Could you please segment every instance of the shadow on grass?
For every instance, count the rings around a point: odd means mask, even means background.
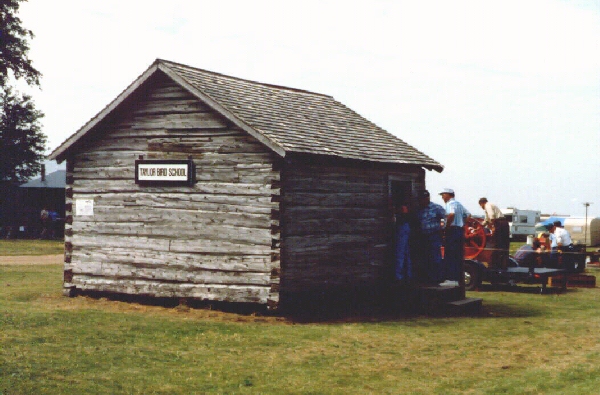
[[[344,293],[306,296],[291,303],[285,303],[283,308],[273,311],[261,304],[206,301],[189,298],[160,298],[149,296],[89,291],[78,293],[74,296],[84,296],[96,299],[100,299],[177,309],[196,309],[235,314],[241,316],[252,316],[277,317],[291,323],[309,324],[314,323],[343,323],[398,322],[432,318],[484,319],[505,317],[522,318],[542,315],[543,311],[529,305],[512,305],[496,302],[486,305],[485,300],[482,306],[474,311],[466,311],[458,312],[450,308],[444,303],[436,305],[424,305],[408,297],[402,300],[395,298],[381,298],[373,299],[371,295],[357,293],[350,295]],[[481,292],[491,292],[490,288]]]
[[[479,315],[480,318],[485,318],[489,319],[496,318],[530,318],[542,316],[545,314],[543,309],[528,305],[524,306],[497,302],[490,302],[483,304],[482,309]]]
[[[234,303],[228,302],[208,301],[190,298],[162,297],[158,297],[146,295],[137,295],[99,291],[83,291],[79,290],[70,296],[75,297],[81,296],[99,300],[104,299],[112,301],[122,302],[142,305],[147,306],[153,306],[169,308],[192,309],[202,309],[220,311],[226,313],[233,313],[243,315],[268,315],[269,312],[266,306],[260,304],[248,303]]]
[[[342,305],[338,306],[324,305],[319,309],[297,310],[286,314],[287,319],[300,323],[327,323],[354,322],[358,323],[373,322],[386,322],[413,321],[423,319],[444,319],[448,318],[459,319],[483,319],[506,318],[531,318],[544,315],[543,309],[527,306],[503,303],[497,303],[486,304],[485,299],[482,305],[477,310],[461,312],[442,306],[429,311],[425,311],[404,306],[385,305],[371,306],[354,306]]]
[[[513,293],[536,294],[544,295],[549,294],[560,294],[568,292],[572,292],[572,289],[564,289],[560,287],[548,287],[544,288],[540,286],[522,285],[496,284],[483,284],[478,287],[478,292],[509,292]]]

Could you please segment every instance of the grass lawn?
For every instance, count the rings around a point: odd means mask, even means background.
[[[55,240],[0,240],[0,256],[32,255],[45,255],[62,254],[64,251],[64,244],[62,240],[59,241]]]
[[[62,269],[61,265],[0,265],[0,394],[236,394],[597,394],[600,387],[600,290],[596,288],[573,288],[562,294],[538,295],[533,287],[521,286],[516,290],[490,289],[468,295],[484,298],[484,309],[478,317],[407,317],[399,315],[348,318],[328,321],[297,321],[287,317],[233,314],[205,309],[191,309],[184,306],[169,308],[85,297],[68,298],[61,296]],[[587,269],[592,274],[599,274],[598,269]]]

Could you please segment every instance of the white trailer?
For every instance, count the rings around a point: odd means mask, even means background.
[[[510,233],[510,238],[513,240],[526,240],[528,235],[536,235],[535,226],[540,220],[541,212],[534,210],[522,210],[515,208],[507,208],[501,210],[504,215],[507,219],[509,223]]]

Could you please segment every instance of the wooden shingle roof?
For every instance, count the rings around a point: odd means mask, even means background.
[[[73,144],[120,104],[143,82],[156,72],[161,71],[234,123],[254,136],[283,157],[288,153],[303,153],[325,155],[376,162],[417,165],[442,172],[443,166],[428,156],[364,118],[330,96],[305,91],[246,80],[163,60],[156,60],[151,67],[106,108],[54,151],[50,159],[61,159]]]

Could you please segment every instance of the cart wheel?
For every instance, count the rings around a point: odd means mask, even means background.
[[[486,243],[486,237],[485,230],[482,224],[476,220],[472,218],[467,218],[465,226],[465,238],[464,259],[472,259],[476,257],[484,250]]]
[[[476,266],[471,264],[465,263],[464,267],[465,273],[465,290],[472,291],[477,289],[481,284],[481,274],[479,270]]]

